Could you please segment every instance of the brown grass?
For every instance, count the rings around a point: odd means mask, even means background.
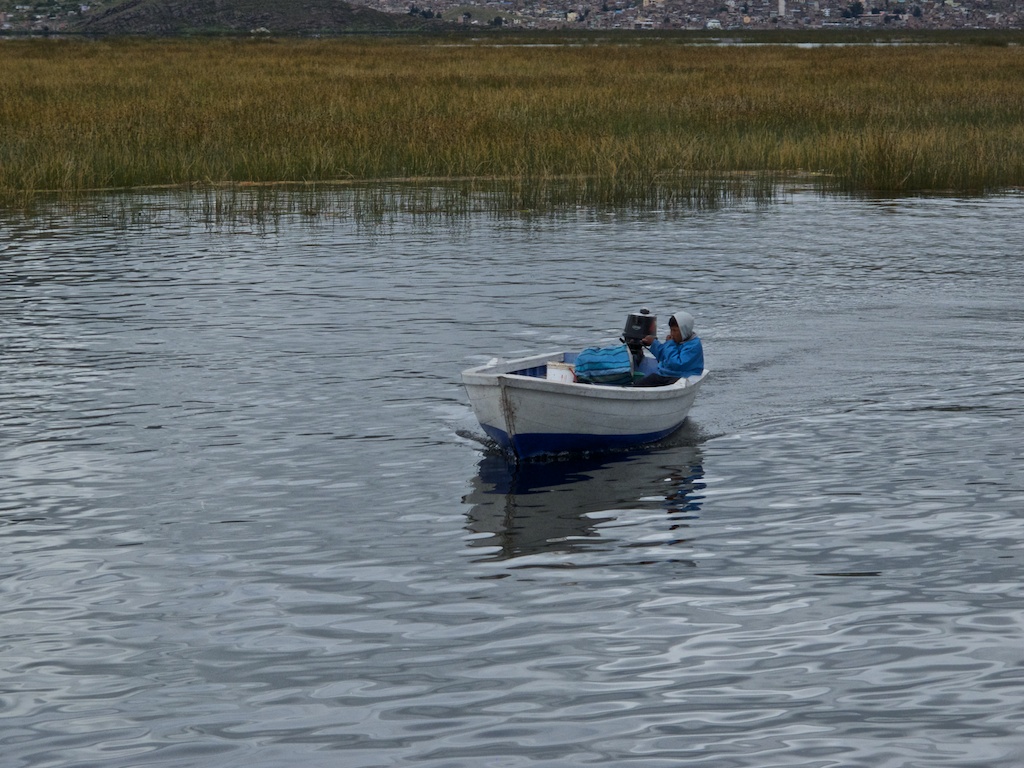
[[[447,45],[434,39],[313,41],[7,41],[0,52],[0,207],[20,206],[44,191],[72,197],[85,190],[231,182],[319,182],[397,179],[495,179],[503,204],[520,207],[542,202],[660,205],[720,179],[754,179],[763,188],[791,173],[810,174],[825,190],[985,192],[1024,184],[1024,48],[975,45],[798,48],[781,46],[705,47],[673,43],[531,46]]]

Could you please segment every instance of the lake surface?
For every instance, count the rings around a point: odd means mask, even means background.
[[[524,766],[875,768],[1016,768],[1024,763],[1024,277],[1023,198],[870,200],[828,199],[797,191],[769,205],[744,204],[669,215],[571,213],[534,218],[386,216],[374,223],[338,215],[213,223],[159,195],[141,200],[130,215],[44,216],[0,224],[0,763],[4,766],[119,766],[517,768]],[[651,451],[514,467],[485,447],[458,375],[486,359],[615,342],[628,314],[643,305],[665,318],[677,308],[694,313],[711,373],[682,431]]]

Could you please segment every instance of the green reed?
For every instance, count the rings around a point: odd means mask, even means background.
[[[941,45],[797,49],[792,47],[700,47],[672,40],[621,45],[613,38],[577,46],[495,46],[420,38],[311,41],[7,41],[0,52],[0,207],[19,207],[43,193],[71,198],[86,190],[165,186],[393,181],[470,185],[474,193],[486,190],[495,208],[534,209],[568,204],[661,207],[737,194],[767,195],[779,180],[801,173],[825,190],[906,192],[933,191],[980,192],[1024,185],[1024,49],[1017,46]],[[437,205],[459,208],[463,196],[439,193]]]

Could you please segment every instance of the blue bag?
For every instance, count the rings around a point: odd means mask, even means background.
[[[624,344],[619,346],[606,348],[587,348],[580,352],[575,361],[575,372],[577,381],[583,383],[611,385],[630,385],[633,380],[633,362],[631,353],[627,346]]]

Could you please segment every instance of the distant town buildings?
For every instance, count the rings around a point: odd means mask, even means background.
[[[360,0],[361,4],[390,13],[419,13],[431,17],[437,16],[471,25],[514,25],[526,28],[625,29],[724,29],[862,27],[977,29],[1019,28],[1024,26],[1024,0],[588,0],[486,0],[474,4],[457,0]]]
[[[90,7],[79,0],[64,2],[57,0],[33,3],[11,2],[0,0],[0,32],[9,34],[17,32],[42,32],[61,31],[79,19],[80,15],[88,11]]]
[[[425,18],[440,17],[460,24],[486,26],[508,25],[536,29],[746,29],[856,27],[943,29],[1000,29],[1024,27],[1024,0],[482,0],[473,3],[462,0],[349,0],[354,5],[363,5],[386,13],[421,15]],[[46,0],[32,5],[21,0],[0,0],[0,32],[11,34],[29,32],[59,33],[72,27],[90,7],[80,1]],[[100,0],[92,5],[97,11],[112,4],[111,0]]]

